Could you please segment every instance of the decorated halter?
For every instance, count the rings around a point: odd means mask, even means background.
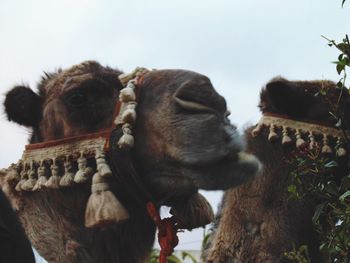
[[[258,136],[264,129],[268,129],[268,141],[273,142],[280,140],[282,145],[290,145],[294,144],[298,148],[308,143],[308,149],[314,149],[318,145],[322,145],[321,152],[324,154],[331,154],[335,152],[337,156],[341,157],[346,156],[347,152],[343,146],[345,134],[342,130],[327,126],[323,124],[307,122],[295,120],[283,115],[269,113],[265,113],[256,126],[251,132],[252,137]],[[336,141],[335,147],[333,149],[329,142],[330,138]]]
[[[134,144],[134,138],[132,134],[133,125],[136,119],[136,112],[138,88],[139,87],[143,77],[148,70],[144,68],[138,68],[129,74],[123,74],[118,77],[124,87],[120,92],[118,101],[116,105],[113,124],[111,128],[95,133],[39,143],[26,145],[25,150],[20,161],[11,167],[12,168],[6,176],[6,180],[14,186],[16,191],[44,191],[47,189],[53,189],[64,188],[87,182],[92,176],[91,194],[88,200],[85,212],[85,227],[93,227],[118,222],[129,218],[128,212],[114,195],[109,184],[109,181],[112,174],[111,170],[105,159],[105,154],[108,150],[111,132],[116,128],[121,127],[123,134],[117,143],[120,148],[131,148]],[[63,176],[60,176],[63,169],[64,171]],[[76,165],[78,170],[74,172]]]

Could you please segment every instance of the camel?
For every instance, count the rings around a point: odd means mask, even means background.
[[[310,150],[318,144],[321,154],[334,156],[337,152],[339,167],[336,172],[338,177],[347,175],[346,160],[346,150],[342,147],[335,149],[343,135],[342,131],[334,127],[334,120],[330,114],[331,104],[335,105],[341,92],[332,81],[291,81],[278,77],[268,82],[261,92],[259,106],[263,116],[257,125],[252,126],[246,129],[247,150],[259,158],[264,167],[259,177],[249,183],[225,192],[210,243],[203,256],[208,263],[227,263],[231,262],[262,263],[291,262],[283,254],[303,245],[307,245],[310,258],[313,263],[327,262],[325,257],[319,250],[320,245],[318,235],[313,227],[312,218],[318,203],[315,198],[307,196],[300,200],[293,199],[287,189],[292,181],[293,166],[287,161],[293,152],[298,151],[298,147],[305,147]],[[345,91],[339,104],[341,111],[348,114],[349,96]],[[345,129],[349,129],[349,119],[345,117],[343,123]],[[327,96],[320,94],[321,89]]]
[[[19,262],[28,263],[34,263],[35,261],[34,255],[29,242],[19,221],[9,202],[1,189],[0,190],[0,206],[1,210],[0,217],[0,243],[2,244],[0,250],[0,262],[12,262],[21,263]]]
[[[118,70],[102,66],[96,61],[86,61],[67,69],[45,74],[38,85],[38,93],[25,86],[16,86],[7,93],[4,105],[8,119],[31,129],[30,143],[22,158],[48,157],[50,151],[45,152],[46,146],[59,147],[59,143],[89,134],[95,134],[109,128],[114,121],[116,125],[104,140],[104,145],[109,151],[89,156],[82,152],[70,162],[68,154],[64,160],[51,159],[39,162],[33,158],[28,167],[23,161],[13,165],[0,176],[0,183],[16,210],[33,247],[49,262],[104,262],[129,263],[145,262],[154,243],[156,227],[148,212],[148,202],[152,201],[157,209],[162,205],[172,206],[171,212],[178,218],[178,227],[190,229],[207,224],[211,218],[209,205],[199,193],[198,189],[214,190],[237,186],[254,178],[261,166],[256,157],[244,152],[244,144],[234,125],[228,120],[226,102],[214,89],[210,81],[206,76],[188,70],[157,70],[140,72],[124,83],[126,75]],[[99,221],[90,213],[101,212],[97,207],[109,200],[115,206],[111,209],[102,210],[120,218],[113,224]],[[14,183],[9,179],[11,172],[20,172],[22,177]],[[118,101],[123,101],[118,111],[125,110],[122,116],[114,117]],[[118,126],[118,120],[124,121],[123,126]],[[64,149],[72,156],[67,145]],[[85,147],[91,147],[91,141]],[[84,208],[91,205],[92,209]]]

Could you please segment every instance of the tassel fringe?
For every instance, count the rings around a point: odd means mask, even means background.
[[[68,187],[74,185],[74,177],[75,175],[72,170],[72,164],[68,159],[68,157],[67,157],[65,162],[64,163],[64,168],[65,172],[61,179],[60,180],[59,185],[63,187]]]
[[[112,224],[118,223],[128,219],[129,215],[127,211],[124,207],[120,202],[110,190],[110,187],[105,178],[103,177],[97,172],[93,177],[91,189],[92,193],[89,198],[86,209],[85,214],[85,226],[90,228],[93,227],[101,227]]]
[[[315,149],[316,145],[321,145],[321,152],[326,155],[335,153],[339,157],[343,157],[347,155],[347,152],[341,143],[344,136],[341,131],[335,128],[291,120],[273,116],[265,115],[251,132],[251,136],[254,137],[258,136],[264,128],[268,128],[268,141],[273,142],[278,141],[280,132],[282,136],[281,143],[283,145],[289,145],[295,142],[295,147],[299,148],[307,143],[309,149]],[[333,138],[331,146],[329,138]],[[320,141],[316,142],[316,137]],[[334,144],[335,139],[336,143]]]
[[[78,163],[78,170],[74,177],[74,182],[79,183],[84,183],[88,180],[90,179],[94,172],[92,168],[88,167],[87,166],[87,159],[84,157],[83,152],[81,152],[80,157],[77,161]]]
[[[36,174],[34,168],[34,164],[32,161],[31,166],[28,176],[29,177],[21,186],[22,190],[27,191],[32,191],[35,185],[37,180],[36,179]]]
[[[45,185],[46,188],[53,189],[58,189],[59,187],[60,178],[59,177],[59,168],[56,164],[56,161],[54,160],[52,165],[51,166],[51,175],[49,179],[47,181]]]
[[[37,171],[38,173],[38,179],[35,186],[33,187],[33,191],[40,191],[46,188],[47,179],[46,176],[46,169],[43,163],[43,161],[41,161],[40,166],[39,166]]]

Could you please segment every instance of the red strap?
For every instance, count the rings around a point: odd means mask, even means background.
[[[178,239],[177,234],[178,230],[177,223],[174,216],[167,218],[161,219],[155,205],[150,201],[147,205],[147,210],[150,216],[155,223],[158,229],[158,242],[161,248],[160,252],[159,263],[167,263],[167,257],[171,255],[174,251],[174,249],[178,244]]]

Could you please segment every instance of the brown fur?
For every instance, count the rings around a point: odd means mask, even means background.
[[[284,161],[291,151],[291,147],[283,147],[279,142],[271,143],[267,141],[268,133],[267,129],[261,134],[256,137],[252,137],[251,133],[252,127],[246,130],[248,151],[257,156],[264,166],[261,175],[252,182],[226,192],[223,199],[218,224],[211,239],[210,247],[205,252],[206,262],[215,263],[265,263],[290,262],[283,256],[283,252],[291,251],[294,244],[297,248],[302,245],[307,245],[313,263],[322,263],[324,259],[318,249],[319,243],[317,234],[313,229],[312,218],[317,202],[310,197],[299,200],[291,199],[287,189],[291,182],[290,172],[292,168]],[[264,112],[269,112],[287,115],[292,118],[308,121],[312,120],[334,125],[334,121],[329,117],[330,105],[326,98],[337,99],[339,95],[339,91],[332,82],[314,81],[310,82],[304,81],[288,81],[284,79],[278,78],[268,83],[261,93],[260,109]],[[349,101],[349,94],[344,94],[340,104],[345,114],[349,113],[348,105]],[[329,93],[326,97],[313,95],[323,87],[327,87]],[[346,175],[345,164],[341,162],[341,166],[337,172],[342,176]]]
[[[28,239],[25,235],[25,233],[13,208],[6,197],[1,189],[0,190],[0,252],[0,262],[27,263],[34,263],[35,261],[34,255],[32,250],[31,245]],[[6,173],[2,168],[0,171],[0,178]]]
[[[136,263],[145,261],[153,245],[155,230],[154,224],[146,212],[146,201],[153,201],[159,206],[163,204],[173,205],[178,207],[200,189],[223,189],[240,184],[254,177],[259,167],[259,162],[254,158],[249,161],[240,161],[237,157],[239,152],[243,150],[241,142],[235,127],[225,118],[226,106],[225,100],[216,92],[207,77],[190,71],[180,70],[162,70],[149,73],[145,76],[137,109],[137,121],[134,129],[135,145],[132,151],[118,149],[115,145],[121,135],[121,129],[113,131],[110,142],[110,151],[107,157],[114,176],[113,192],[124,205],[130,214],[130,220],[104,229],[86,229],[83,222],[85,205],[90,192],[89,185],[77,185],[68,189],[51,190],[40,193],[8,193],[18,205],[20,218],[33,245],[48,262],[97,262]],[[22,89],[8,92],[5,102],[6,113],[9,119],[16,121],[22,120],[24,115],[30,119],[33,130],[31,142],[45,141],[93,132],[108,127],[111,123],[114,109],[121,85],[118,79],[119,71],[104,67],[93,61],[86,61],[67,70],[60,70],[52,74],[46,74],[39,86],[40,107],[30,107],[36,99],[31,92],[22,93]],[[205,105],[207,110],[201,111],[184,108],[175,102],[175,97]],[[42,119],[29,118],[34,114]],[[22,107],[20,112],[16,111],[17,107]]]

